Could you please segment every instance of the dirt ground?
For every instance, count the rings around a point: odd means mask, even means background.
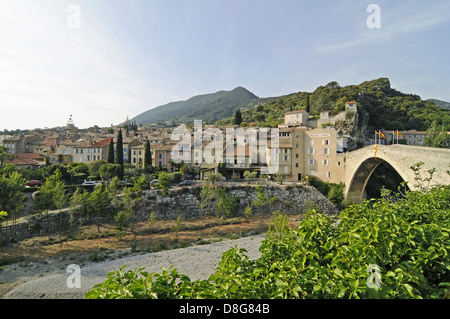
[[[68,233],[63,235],[57,234],[35,237],[16,243],[10,243],[0,247],[0,267],[13,264],[17,264],[25,266],[29,263],[36,263],[53,264],[56,259],[69,259],[81,263],[85,261],[97,261],[106,256],[111,259],[111,255],[121,256],[133,253],[147,253],[170,249],[210,243],[227,239],[232,239],[265,233],[274,220],[275,216],[270,215],[266,216],[254,216],[248,220],[243,217],[224,219],[210,217],[194,220],[183,220],[179,224],[174,220],[156,220],[150,228],[148,222],[142,222],[131,224],[120,237],[113,224],[102,224],[99,232],[96,225],[91,225],[73,229]],[[288,215],[289,221],[291,227],[297,226],[304,217],[301,215]],[[13,288],[15,283],[5,285],[0,284],[0,296]],[[177,230],[177,226],[182,230]]]

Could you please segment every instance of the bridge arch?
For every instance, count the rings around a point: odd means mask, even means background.
[[[378,167],[381,163],[385,162],[391,166],[400,176],[406,183],[411,178],[410,174],[402,171],[404,170],[396,166],[396,164],[388,161],[382,158],[376,157],[370,157],[363,160],[355,170],[350,181],[346,191],[346,199],[356,203],[359,203],[363,200],[367,185],[373,173]],[[408,183],[408,187],[412,188],[411,187]]]
[[[439,184],[446,185],[450,184],[450,176],[447,172],[450,167],[450,149],[442,149],[426,147],[399,145],[393,145],[389,146],[383,145],[378,145],[375,152],[374,144],[345,154],[345,187],[344,192],[345,198],[354,202],[358,203],[362,201],[366,185],[375,169],[383,162],[387,162],[400,176],[407,184],[410,190],[416,190],[416,184],[414,172],[410,167],[420,162],[423,162],[422,173],[433,168],[437,169],[436,173],[433,177],[432,184]]]

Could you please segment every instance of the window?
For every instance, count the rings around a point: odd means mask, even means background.
[[[323,145],[329,145],[329,140],[324,140],[323,143]]]
[[[314,165],[315,164],[315,160],[313,159],[309,159],[309,165]]]
[[[329,153],[329,149],[328,148],[324,148],[323,150],[323,154],[326,155],[330,154]]]
[[[308,152],[309,155],[313,155],[315,152],[314,148],[310,148],[309,147]]]
[[[296,158],[299,158],[299,154],[297,152],[296,154]]]
[[[314,145],[314,141],[312,140],[310,140],[310,146],[313,146]]]
[[[324,159],[322,163],[324,167],[325,166],[328,166],[328,160]]]
[[[299,167],[298,163],[296,163],[295,166],[297,169]]]
[[[160,159],[162,159],[162,154],[160,152],[158,155],[159,160]]]
[[[284,157],[284,161],[288,161],[288,156],[286,154]]]
[[[341,164],[340,160],[339,162],[338,160],[338,166],[342,165]]]
[[[327,177],[330,178],[331,178],[331,172],[327,172]]]

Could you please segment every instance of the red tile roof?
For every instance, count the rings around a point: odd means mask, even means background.
[[[11,160],[6,160],[5,163],[8,163],[16,166],[21,165],[38,165],[40,164],[36,161],[44,161],[43,157],[37,154],[33,153],[19,153],[21,154],[17,154],[17,156]]]
[[[111,137],[110,137],[93,144],[87,147],[90,148],[102,148],[110,144],[112,139]]]

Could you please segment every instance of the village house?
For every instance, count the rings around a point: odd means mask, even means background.
[[[106,138],[86,147],[86,163],[95,162],[93,161],[105,160],[105,162],[108,158],[109,145],[110,145],[112,138]]]
[[[44,157],[34,153],[20,153],[12,159],[10,160],[5,160],[5,164],[10,164],[15,166],[18,170],[25,169],[39,168],[45,165],[45,161]]]
[[[285,113],[285,124],[287,125],[306,126],[309,119],[309,114],[304,110],[296,110],[298,111],[293,111]]]
[[[348,101],[350,102],[346,102],[346,111],[349,112],[357,112],[357,102],[355,101]]]
[[[143,144],[138,144],[140,145],[131,146],[130,151],[130,161],[132,165],[137,167],[139,168],[143,168],[145,157],[145,145]],[[152,166],[154,160],[152,155]]]
[[[132,155],[133,147],[139,146],[143,146],[144,144],[143,142],[138,139],[140,138],[134,137],[125,137],[124,136],[123,141],[123,142],[124,162],[128,163],[132,163],[133,161]]]

